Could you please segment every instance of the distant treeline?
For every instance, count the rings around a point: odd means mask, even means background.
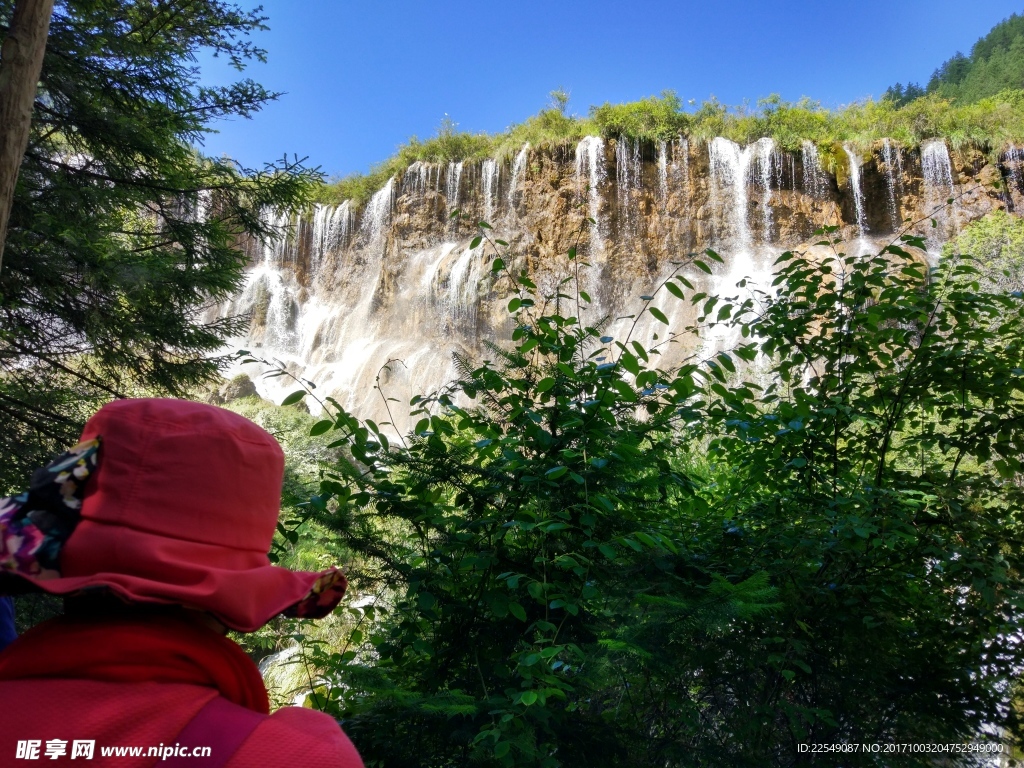
[[[912,82],[904,86],[899,82],[887,89],[884,98],[901,106],[927,95],[935,95],[958,104],[971,104],[1009,89],[1024,89],[1024,16],[1015,14],[998,24],[985,36],[979,39],[967,57],[959,51],[937,68],[925,88]]]

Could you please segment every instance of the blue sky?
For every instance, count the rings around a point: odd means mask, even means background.
[[[629,101],[673,89],[685,100],[702,100],[713,94],[730,105],[776,93],[793,100],[805,95],[833,106],[881,93],[894,81],[927,81],[935,67],[959,49],[965,52],[998,21],[1024,9],[1023,0],[877,0],[714,1],[700,4],[659,0],[569,2],[533,0],[414,2],[403,0],[262,0],[270,29],[255,38],[268,52],[268,63],[250,66],[246,74],[284,95],[251,120],[222,121],[203,147],[206,154],[227,154],[252,167],[293,152],[332,176],[367,170],[412,135],[431,136],[446,113],[466,131],[500,131],[545,107],[550,91],[560,86],[571,92],[570,111],[583,115],[592,104]],[[232,72],[217,61],[203,60],[208,82],[225,82]]]

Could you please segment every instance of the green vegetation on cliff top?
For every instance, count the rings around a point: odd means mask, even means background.
[[[686,137],[692,140],[706,140],[720,135],[742,144],[771,136],[783,150],[796,151],[806,139],[823,148],[826,163],[836,143],[849,143],[866,150],[874,141],[889,138],[905,146],[915,146],[930,138],[945,138],[954,149],[974,148],[998,154],[1007,144],[1024,140],[1024,90],[1007,90],[966,105],[934,93],[903,104],[892,98],[863,101],[832,110],[808,99],[788,103],[776,95],[760,100],[756,105],[731,108],[713,99],[688,112],[677,95],[670,91],[634,102],[591,107],[587,116],[567,115],[564,100],[555,99],[554,105],[499,134],[461,132],[447,116],[433,137],[423,140],[413,136],[391,157],[364,174],[354,174],[324,186],[320,193],[320,203],[337,203],[347,199],[362,204],[390,178],[417,161],[437,163],[480,160],[491,157],[502,159],[515,155],[527,141],[534,148],[548,148],[574,142],[587,135],[655,141]]]

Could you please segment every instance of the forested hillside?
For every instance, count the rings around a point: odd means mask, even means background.
[[[1024,89],[1024,16],[1013,14],[976,42],[968,56],[958,52],[936,69],[924,90],[916,83],[910,83],[905,87],[899,82],[886,91],[885,98],[903,104],[923,96],[927,93],[961,104],[971,104],[1004,91]]]

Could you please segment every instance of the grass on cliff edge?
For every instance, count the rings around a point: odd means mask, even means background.
[[[1024,141],[1024,90],[1008,90],[972,104],[958,105],[932,94],[901,106],[892,100],[864,100],[831,111],[808,99],[788,103],[776,95],[760,100],[755,107],[729,107],[712,98],[693,111],[686,111],[679,97],[671,91],[634,102],[591,107],[587,116],[567,115],[564,100],[556,99],[554,105],[499,134],[461,132],[447,116],[434,136],[424,140],[412,136],[394,155],[363,174],[354,174],[322,186],[317,197],[318,202],[335,205],[347,199],[361,206],[389,179],[417,161],[436,163],[510,158],[526,143],[538,149],[577,141],[587,135],[655,141],[684,137],[703,141],[720,135],[744,145],[763,137],[772,137],[782,149],[795,152],[806,139],[823,149],[822,157],[827,166],[837,143],[849,143],[866,150],[876,139],[889,138],[905,146],[915,146],[930,138],[944,138],[955,149],[972,148],[998,153],[1009,143]]]

